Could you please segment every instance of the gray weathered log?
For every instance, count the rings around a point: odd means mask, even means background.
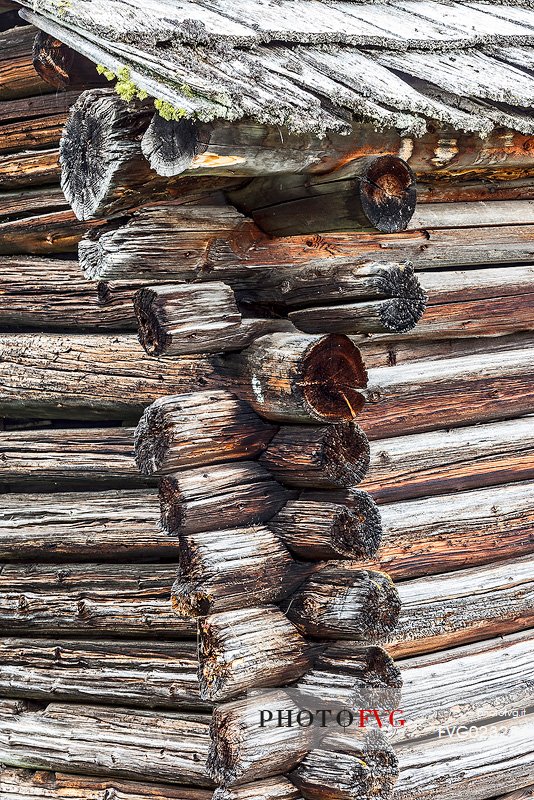
[[[302,493],[299,498],[288,502],[269,523],[269,527],[281,538],[284,543],[296,556],[306,559],[372,558],[379,548],[382,536],[382,527],[378,508],[370,496],[365,491],[351,490],[351,503],[332,502],[326,492],[324,498],[318,499],[311,493]]]
[[[3,563],[0,573],[0,630],[11,633],[25,633],[43,636],[60,635],[81,635],[130,638],[165,637],[169,639],[195,638],[196,626],[192,620],[181,618],[172,611],[170,598],[172,584],[176,571],[176,565],[124,564],[84,564],[55,565],[39,564],[12,565]]]
[[[153,359],[144,354],[134,335],[106,335],[14,334],[0,334],[0,410],[5,415],[19,417],[106,419],[136,419],[149,404],[164,393],[173,394],[196,389],[208,382],[212,372],[211,360],[203,356],[186,356],[172,361]]]
[[[355,565],[334,564],[322,568],[305,581],[282,606],[290,620],[302,631],[313,637],[329,639],[348,639],[361,642],[372,642],[383,641],[395,628],[399,617],[400,605],[399,594],[387,574],[362,569]]]
[[[211,705],[200,699],[197,646],[195,642],[122,641],[58,639],[4,638],[0,640],[0,690],[5,696],[59,701],[100,703],[104,705],[117,705],[126,704],[138,707],[161,707],[191,709],[208,709]]]
[[[250,608],[209,615],[199,621],[199,671],[201,695],[205,700],[218,701],[228,700],[248,690],[285,685],[291,683],[304,674],[311,664],[311,654],[309,645],[287,618],[278,608],[269,606],[262,608]]]
[[[135,455],[140,471],[146,475],[165,475],[181,469],[235,460],[250,459],[263,450],[276,431],[275,427],[265,422],[242,400],[225,390],[193,392],[160,398],[147,408],[140,421],[135,434]]]
[[[422,317],[426,306],[423,290],[419,289],[409,297],[400,296],[389,299],[339,305],[332,305],[301,309],[289,313],[289,319],[298,329],[310,333],[322,333],[326,332],[346,334],[395,333],[402,333],[412,330]]]
[[[80,771],[94,774],[207,786],[211,783],[206,771],[206,762],[209,745],[209,715],[162,712],[72,704],[51,703],[43,709],[33,710],[23,701],[3,700],[0,704],[0,762],[9,766]]]
[[[256,605],[278,602],[292,593],[314,569],[313,565],[296,562],[276,534],[264,526],[221,531],[215,530],[196,533],[179,533],[180,550],[178,574],[172,590],[173,609],[182,616],[199,616],[224,611],[243,608],[249,604]]]
[[[255,462],[241,462],[195,468],[164,476],[159,483],[159,492],[161,507],[161,520],[163,528],[171,535],[209,530],[220,530],[258,524],[270,520],[293,494],[273,480],[268,471]]]
[[[249,348],[239,354],[227,356],[221,364],[220,369],[227,374],[237,392],[243,396],[257,412],[271,420],[286,422],[335,422],[350,421],[360,410],[365,402],[363,389],[367,384],[367,373],[359,350],[347,337],[339,335],[317,335],[276,333],[258,338]]]
[[[319,426],[288,425],[282,426],[260,457],[260,463],[270,471],[276,479],[291,486],[321,488],[352,487],[359,483],[366,475],[369,463],[369,444],[366,436],[359,426],[351,422]]]
[[[528,555],[495,565],[491,564],[450,573],[400,582],[397,587],[402,606],[398,624],[387,649],[395,657],[431,652],[519,631],[532,627],[534,623],[534,580],[532,574],[532,556]]]
[[[212,800],[302,800],[302,797],[296,787],[288,780],[284,777],[275,777],[242,786],[232,787],[221,787],[215,790]]]

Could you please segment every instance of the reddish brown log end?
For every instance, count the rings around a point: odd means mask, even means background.
[[[360,389],[367,387],[367,373],[360,350],[345,336],[341,335],[324,336],[309,348],[303,358],[300,385],[304,401],[313,416],[319,420],[340,422],[352,420],[361,410],[366,402]]]
[[[39,31],[35,38],[33,48],[33,65],[38,75],[47,83],[56,89],[63,90],[78,88],[87,88],[107,85],[107,80],[99,75],[94,63],[49,34]]]
[[[138,333],[140,343],[148,354],[154,356],[158,356],[165,352],[172,340],[172,336],[167,333],[161,323],[157,313],[155,313],[154,305],[158,295],[156,290],[146,287],[141,289],[135,294],[134,301],[134,309],[138,322]]]
[[[415,210],[416,204],[416,183],[414,174],[406,162],[396,156],[387,155],[378,157],[371,162],[363,174],[359,183],[359,199],[364,213],[373,227],[382,232],[391,233],[405,230]]]

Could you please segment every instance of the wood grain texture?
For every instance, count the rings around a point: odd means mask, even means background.
[[[37,30],[32,26],[19,26],[0,32],[0,51],[2,55],[0,59],[0,101],[28,97],[52,91],[51,87],[46,84],[34,70],[31,56],[33,40]]]
[[[212,800],[303,800],[297,788],[290,781],[283,777],[275,777],[243,786],[229,787],[221,787],[215,790]]]

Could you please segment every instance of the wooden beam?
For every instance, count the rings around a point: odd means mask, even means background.
[[[27,97],[53,91],[51,87],[41,79],[34,69],[31,56],[33,42],[36,32],[36,27],[20,25],[0,32],[0,101]]]
[[[63,253],[75,253],[78,243],[91,226],[96,227],[101,223],[85,223],[77,221],[73,213],[69,210],[60,209],[47,213],[27,214],[19,219],[7,220],[0,222],[0,255],[24,254],[33,255],[57,255]],[[5,199],[0,196],[0,207]],[[6,201],[11,206],[12,196]]]
[[[49,148],[41,150],[31,150],[23,152],[16,152],[0,156],[0,177],[2,188],[8,190],[58,183],[60,173],[57,148]]]

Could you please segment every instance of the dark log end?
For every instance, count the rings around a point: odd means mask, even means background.
[[[161,513],[161,523],[164,530],[170,535],[175,535],[183,525],[184,519],[184,512],[180,494],[179,481],[175,478],[171,476],[167,476],[160,479],[159,486],[159,494]]]
[[[202,148],[199,139],[198,125],[193,121],[185,119],[179,120],[166,120],[160,114],[156,113],[143,137],[141,145],[143,154],[152,168],[160,175],[169,177],[179,175],[189,169],[194,158]]]
[[[401,671],[392,658],[383,648],[375,645],[360,645],[348,642],[337,642],[319,653],[314,662],[314,668],[308,678],[310,688],[315,691],[314,673],[322,676],[326,673],[333,676],[341,676],[344,687],[346,678],[351,678],[353,692],[352,703],[360,703],[362,707],[396,708],[400,702],[403,682]],[[298,686],[305,692],[309,691],[305,675],[302,684]],[[376,705],[371,704],[371,699],[375,701]]]
[[[165,407],[162,402],[155,401],[152,405],[146,408],[137,426],[134,437],[134,451],[136,464],[143,475],[156,475],[161,467],[166,453],[173,440],[172,424],[168,420]]]
[[[341,507],[334,522],[332,533],[332,544],[340,554],[350,558],[371,558],[378,550],[382,537],[382,528],[380,515],[377,505],[365,491],[353,491],[355,501],[354,508]]]
[[[367,473],[370,461],[370,446],[367,437],[361,428],[353,422],[332,426],[326,431],[322,456],[324,472],[332,486],[350,488],[361,482]],[[372,530],[377,523],[369,516],[369,533],[375,535]]]
[[[400,597],[389,575],[379,572],[367,571],[367,578],[369,590],[368,600],[369,616],[369,625],[371,636],[381,641],[394,630],[397,624],[401,607]]]
[[[367,168],[359,183],[359,192],[362,209],[372,226],[378,230],[387,233],[399,232],[405,230],[414,213],[416,205],[416,183],[414,174],[406,162],[396,156],[386,155],[375,158]]]
[[[161,309],[157,301],[158,297],[158,293],[150,288],[146,287],[141,289],[135,294],[134,301],[134,309],[138,322],[138,336],[140,342],[147,354],[154,356],[158,356],[164,353],[171,343],[172,338],[164,329],[161,323],[160,314]]]
[[[383,304],[380,316],[384,328],[389,331],[402,333],[412,329],[422,317],[426,308],[427,297],[416,275],[412,264],[408,263],[390,270],[387,274],[387,293],[390,297],[387,303]]]
[[[38,75],[47,83],[57,89],[65,90],[71,86],[71,72],[75,58],[75,52],[70,48],[58,40],[40,30],[35,37],[33,48],[33,65]]]
[[[340,335],[330,335],[322,337],[308,349],[303,359],[301,387],[304,400],[312,416],[319,420],[332,421],[348,421],[354,418],[364,406],[365,400],[360,390],[367,385],[367,372],[360,351],[347,336]]]

